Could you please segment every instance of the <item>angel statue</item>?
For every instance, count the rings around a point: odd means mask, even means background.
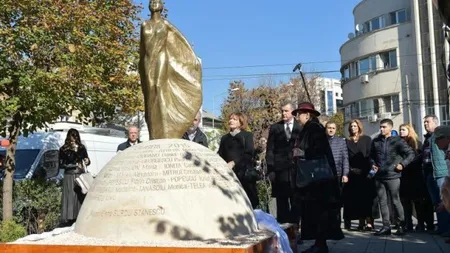
[[[169,22],[160,16],[163,9],[163,4],[161,0],[150,0],[149,6],[151,13],[151,18],[143,23],[141,27],[139,71],[144,98],[145,116],[151,139],[181,138],[191,124],[202,104],[202,86],[201,82],[202,72],[200,59],[196,56],[192,47],[180,31]]]

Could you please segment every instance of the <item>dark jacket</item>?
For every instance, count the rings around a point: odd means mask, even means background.
[[[239,133],[234,136],[229,133],[223,136],[222,136],[218,152],[219,156],[223,158],[227,163],[233,161],[234,161],[235,165],[233,169],[238,177],[242,179],[242,177],[245,172],[247,168],[252,168],[254,163],[253,160],[254,155],[253,134],[242,129]]]
[[[130,141],[128,138],[127,141],[118,145],[117,149],[117,153],[119,151],[123,151],[131,146]],[[138,139],[137,142],[138,144],[142,142]]]
[[[197,128],[196,133],[193,140],[192,141],[196,143],[200,144],[208,148],[208,142],[207,137],[201,130]],[[189,136],[187,132],[185,132],[185,133],[182,137],[182,139],[189,140]]]
[[[245,172],[249,169],[253,168],[254,163],[253,161],[254,153],[253,134],[243,130],[239,133],[233,136],[229,133],[223,136],[222,136],[218,152],[219,156],[223,159],[228,163],[234,161],[235,165],[233,170],[240,181],[243,187],[249,198],[253,208],[257,207],[259,203],[258,195],[258,191],[256,186],[256,182],[247,181],[245,177]]]
[[[340,137],[328,137],[330,145],[333,155],[336,167],[337,174],[339,177],[344,176],[348,176],[349,170],[349,161],[347,144],[345,139]]]
[[[267,143],[266,152],[266,157],[267,173],[275,172],[275,180],[272,185],[272,195],[275,197],[280,197],[286,195],[291,195],[290,190],[294,184],[292,172],[293,170],[293,162],[292,151],[296,140],[300,132],[301,128],[297,121],[294,119],[292,129],[291,138],[287,140],[284,121],[280,121],[274,124],[270,127]]]
[[[396,179],[401,177],[401,172],[396,171],[396,166],[399,164],[403,165],[404,170],[413,160],[415,156],[415,152],[401,137],[397,136],[392,136],[385,138],[381,135],[372,140],[371,154],[372,164],[378,167],[380,169],[376,174],[375,178],[381,180],[385,180]]]

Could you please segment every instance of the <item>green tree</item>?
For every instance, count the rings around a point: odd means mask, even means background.
[[[263,79],[258,86],[252,89],[245,88],[245,83],[241,81],[232,81],[229,86],[229,94],[222,106],[221,114],[225,122],[226,122],[232,112],[240,112],[245,114],[248,118],[249,128],[253,133],[255,138],[255,143],[262,137],[267,137],[269,126],[281,119],[280,108],[282,101],[291,101],[295,107],[298,102],[308,101],[306,93],[301,79],[296,78],[292,78],[288,84],[281,84],[274,87],[272,79]],[[316,106],[319,101],[319,93],[316,86],[317,77],[314,76],[306,79],[307,85],[312,101]],[[224,130],[228,131],[228,125],[224,123]]]
[[[7,148],[6,171],[3,188],[3,219],[7,220],[12,218],[12,188],[15,165],[14,158],[18,136],[22,133],[25,135],[38,129],[45,129],[47,123],[53,121],[61,114],[71,114],[72,110],[80,111],[79,117],[84,120],[104,119],[113,114],[116,106],[120,106],[123,111],[133,111],[140,106],[139,91],[139,80],[136,70],[138,47],[136,28],[140,7],[133,4],[132,0],[112,1],[80,0],[72,1],[37,0],[4,0],[0,9],[0,119],[0,131],[2,136],[8,136],[11,145]]]

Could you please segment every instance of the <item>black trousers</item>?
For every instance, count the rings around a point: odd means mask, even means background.
[[[402,198],[402,203],[404,210],[405,218],[405,222],[407,226],[412,227],[413,225],[412,219],[413,211],[414,206],[416,211],[417,217],[417,225],[423,228],[427,228],[429,230],[434,230],[434,210],[430,198],[416,199],[412,200],[407,198]]]
[[[396,216],[399,222],[402,226],[405,220],[403,207],[401,203],[399,194],[400,186],[400,179],[392,179],[390,180],[376,180],[376,188],[380,206],[383,224],[384,227],[390,229],[391,222],[390,219],[390,213],[388,205],[388,197],[390,197],[393,205]]]
[[[285,223],[287,223],[298,224],[300,219],[300,204],[298,198],[297,200],[294,193],[292,196],[288,196],[276,197],[277,213],[277,220],[280,224]]]

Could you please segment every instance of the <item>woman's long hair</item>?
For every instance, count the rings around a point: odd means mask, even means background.
[[[418,136],[414,129],[412,125],[408,123],[407,123],[400,125],[399,130],[399,132],[401,128],[404,127],[407,129],[408,129],[408,136],[404,137],[402,137],[408,144],[410,146],[416,151],[418,148]]]
[[[354,141],[358,141],[359,137],[363,135],[363,126],[360,120],[358,119],[354,119],[350,121],[348,127],[349,139],[353,140]],[[351,125],[354,123],[356,123],[358,127],[358,134],[356,135],[355,136],[351,130]]]
[[[72,145],[71,141],[72,137],[75,141],[75,144],[78,145],[79,148],[84,146],[81,142],[80,134],[79,133],[77,129],[71,128],[68,132],[65,141],[65,143],[62,148],[66,150],[66,149],[70,149]]]

